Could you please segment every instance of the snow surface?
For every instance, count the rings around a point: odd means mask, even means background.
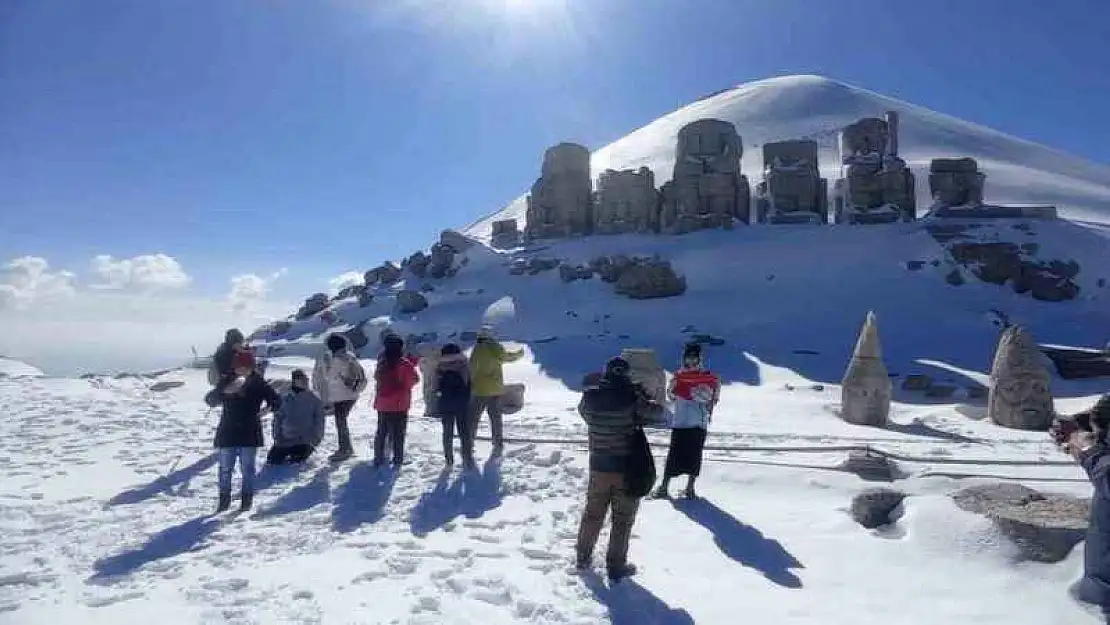
[[[717,118],[734,123],[743,141],[742,169],[754,186],[763,171],[761,144],[774,141],[807,138],[819,141],[821,173],[830,180],[838,178],[837,135],[839,129],[866,116],[882,116],[887,109],[900,112],[899,151],[917,176],[918,213],[922,215],[931,203],[927,179],[929,160],[938,157],[975,157],[986,174],[986,200],[996,204],[1056,204],[1064,216],[1103,222],[1110,220],[1110,168],[975,124],[821,76],[803,75],[778,77],[746,83],[695,102],[662,117],[593,153],[591,161],[594,179],[606,168],[621,169],[647,166],[653,170],[660,185],[671,178],[677,131],[686,124],[701,118]],[[523,195],[507,207],[467,227],[466,233],[489,239],[492,221],[517,217],[523,226],[525,199]],[[535,155],[537,177],[542,154]]]
[[[4,357],[0,357],[0,377],[39,377],[44,375],[42,371],[36,367],[21,361]]]
[[[611,589],[598,574],[577,575],[569,566],[587,475],[581,423],[572,410],[576,397],[549,380],[533,360],[511,364],[507,377],[528,384],[528,406],[506,420],[511,438],[543,435],[568,439],[563,444],[510,443],[501,463],[487,460],[488,446],[479,443],[480,472],[443,471],[437,421],[410,419],[408,464],[396,474],[367,465],[372,419],[365,399],[356,407],[352,421],[359,459],[333,467],[322,458],[336,446],[331,428],[318,456],[301,468],[264,469],[254,513],[212,517],[216,475],[210,441],[215,420],[199,399],[206,388],[203,371],[181,370],[159,378],[186,384],[157,394],[141,379],[0,379],[0,437],[21,442],[0,456],[0,621],[14,624],[56,622],[169,623],[601,623],[728,624],[741,612],[752,623],[996,623],[1005,625],[1095,622],[1067,598],[1064,588],[1081,572],[1081,549],[1058,565],[1014,563],[1014,548],[983,518],[957,510],[946,494],[976,480],[927,475],[935,472],[1022,476],[1031,486],[1084,495],[1089,489],[1078,469],[1066,462],[1018,468],[990,464],[1001,459],[1062,460],[1042,435],[1004,430],[959,414],[952,406],[895,405],[894,424],[887,432],[847,425],[834,417],[836,387],[814,392],[803,377],[780,368],[755,362],[762,386],[731,386],[715,419],[713,443],[806,446],[817,453],[710,451],[697,502],[645,501],[630,550],[642,574]],[[869,485],[852,475],[830,470],[844,455],[825,448],[861,441],[921,458],[899,465],[909,476],[896,484],[911,494],[896,525],[872,532],[855,524],[845,511],[852,495]],[[279,360],[272,371],[279,376],[304,362]]]

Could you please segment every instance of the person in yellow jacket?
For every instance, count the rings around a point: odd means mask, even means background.
[[[518,360],[524,355],[524,351],[509,352],[497,341],[492,328],[485,325],[478,333],[477,343],[472,351],[469,362],[471,375],[472,395],[470,418],[471,445],[483,412],[488,412],[493,443],[493,454],[498,455],[503,451],[503,417],[500,403],[504,390],[503,364]]]

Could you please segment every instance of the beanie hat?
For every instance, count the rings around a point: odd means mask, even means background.
[[[495,329],[490,325],[484,325],[477,331],[477,338],[480,339],[493,340],[495,337]]]
[[[233,358],[233,367],[237,369],[240,368],[248,368],[252,369],[255,367],[256,361],[254,354],[248,351],[237,351]]]
[[[694,343],[689,343],[684,348],[683,354],[682,356],[683,360],[694,358],[701,359],[702,355],[702,348],[700,344]]]
[[[308,380],[308,376],[302,369],[297,369],[292,372],[291,376],[293,380]]]
[[[631,368],[627,360],[620,357],[614,357],[607,362],[605,372],[607,376],[625,377],[629,376]]]
[[[238,329],[233,328],[226,331],[225,336],[225,343],[230,344],[245,342],[245,338],[242,332]]]
[[[344,336],[337,334],[331,334],[326,340],[326,347],[333,352],[342,350],[347,347],[347,342]]]
[[[453,343],[447,343],[442,347],[441,351],[441,355],[444,356],[456,355],[461,354],[461,349],[457,344]]]

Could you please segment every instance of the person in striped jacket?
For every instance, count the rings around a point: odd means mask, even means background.
[[[719,400],[720,382],[717,376],[703,367],[701,345],[691,344],[685,348],[682,359],[682,366],[669,384],[668,395],[673,403],[671,419],[671,439],[663,479],[653,497],[664,498],[669,496],[669,484],[671,479],[684,474],[689,476],[684,495],[687,499],[696,499],[695,482],[700,473],[703,452],[709,424],[715,407]]]

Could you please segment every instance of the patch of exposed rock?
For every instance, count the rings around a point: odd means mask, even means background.
[[[905,499],[906,494],[896,490],[885,488],[872,488],[857,494],[852,501],[850,511],[852,518],[865,528],[872,529],[891,524],[895,522],[894,514]]]
[[[429,304],[426,298],[421,293],[411,290],[401,290],[397,296],[397,311],[402,314],[415,314],[427,308]]]
[[[957,506],[966,511],[987,516],[1007,538],[1016,544],[1023,559],[1048,563],[1058,562],[1066,558],[1074,547],[1084,539],[1088,523],[1089,501],[1061,494],[1043,493],[1019,484],[996,483],[969,487],[954,493],[952,497]]]
[[[885,456],[865,451],[851,451],[846,459],[838,468],[848,472],[854,473],[864,480],[889,482],[894,480],[897,475],[896,465],[890,459]]]

